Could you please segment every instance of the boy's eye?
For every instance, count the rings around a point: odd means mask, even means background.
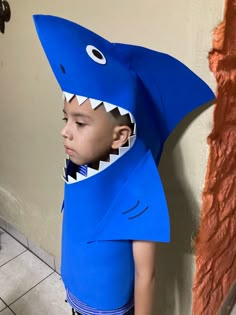
[[[76,122],[76,124],[80,127],[84,127],[86,124],[82,122]]]
[[[62,120],[66,122],[69,120],[65,117],[63,117]]]

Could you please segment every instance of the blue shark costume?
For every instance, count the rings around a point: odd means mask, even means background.
[[[101,160],[98,171],[88,167],[88,177],[77,173],[76,179],[70,173],[71,161],[67,159],[65,167],[65,186],[62,243],[62,264],[61,271],[64,284],[72,294],[88,305],[97,309],[106,310],[119,308],[132,298],[134,286],[134,265],[132,251],[132,240],[140,240],[170,242],[170,232],[168,210],[163,189],[156,165],[158,164],[164,143],[168,136],[184,116],[197,107],[215,98],[213,93],[204,82],[183,64],[171,56],[145,48],[131,45],[112,43],[76,23],[55,16],[35,15],[34,20],[41,43],[57,80],[67,101],[76,96],[80,106],[88,97],[94,109],[102,103],[108,112],[117,107],[122,115],[129,114],[135,128],[127,146],[119,148],[119,155],[111,154],[109,163]]]

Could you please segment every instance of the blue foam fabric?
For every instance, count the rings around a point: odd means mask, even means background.
[[[113,104],[133,115],[137,129],[136,139],[128,151],[104,170],[81,181],[65,182],[62,245],[62,278],[67,289],[82,301],[92,307],[103,310],[108,310],[118,308],[127,303],[132,296],[134,285],[134,265],[132,253],[132,240],[142,240],[160,242],[170,242],[170,228],[167,204],[157,167],[165,140],[180,121],[195,108],[214,99],[214,95],[209,87],[201,79],[182,63],[169,55],[138,46],[110,42],[91,31],[73,22],[55,16],[35,15],[34,20],[38,35],[53,72],[62,90],[72,95],[78,95]],[[88,47],[99,51],[97,63],[88,53]],[[72,161],[67,161],[66,172],[70,169]]]

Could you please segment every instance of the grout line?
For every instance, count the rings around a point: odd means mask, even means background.
[[[16,241],[21,244],[24,248],[29,249],[24,245],[26,244],[24,244],[8,231],[4,228],[1,227],[1,228],[5,233],[9,235]]]
[[[0,301],[1,301],[6,305],[7,305],[1,297],[0,296]]]
[[[11,314],[18,315],[16,314],[8,307],[4,308],[4,309],[0,311],[1,314],[3,311],[10,310]]]
[[[27,250],[26,248],[24,251],[12,258],[6,262],[1,265],[0,264],[0,268],[12,261],[18,257],[28,251]]]
[[[27,243],[27,247],[26,248],[25,244],[21,243],[18,239],[11,234],[5,229],[1,227],[1,228],[6,234],[10,235],[13,239],[19,243],[30,252],[40,260],[44,263],[51,269],[55,271],[56,273],[60,275],[56,270],[56,267],[54,262],[54,268],[51,267],[53,266],[51,266],[40,257],[34,252],[30,249],[29,245],[28,238],[26,238]],[[54,260],[55,262],[55,257],[53,255]],[[15,258],[19,256],[19,255],[15,257]],[[10,262],[12,260],[11,258]],[[3,263],[2,267],[4,265]]]
[[[18,315],[9,307],[8,307],[13,314],[16,315]]]
[[[2,298],[0,296],[0,301],[2,301],[5,306],[5,308],[3,308],[0,312],[0,313],[8,307],[8,306]]]
[[[12,305],[21,298],[32,290],[40,284],[45,280],[50,277],[53,273],[55,273],[54,271],[46,277],[40,281],[35,285],[32,287],[27,291],[15,300],[9,304],[9,307]]]

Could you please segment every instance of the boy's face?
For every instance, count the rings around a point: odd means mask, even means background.
[[[76,96],[69,102],[65,101],[63,110],[64,114],[65,125],[61,132],[64,139],[64,145],[66,153],[68,154],[72,162],[78,165],[89,164],[95,164],[101,160],[106,161],[109,155],[113,141],[113,133],[115,126],[115,122],[101,105],[95,109],[92,109],[89,99],[88,99],[81,105],[79,105]]]

